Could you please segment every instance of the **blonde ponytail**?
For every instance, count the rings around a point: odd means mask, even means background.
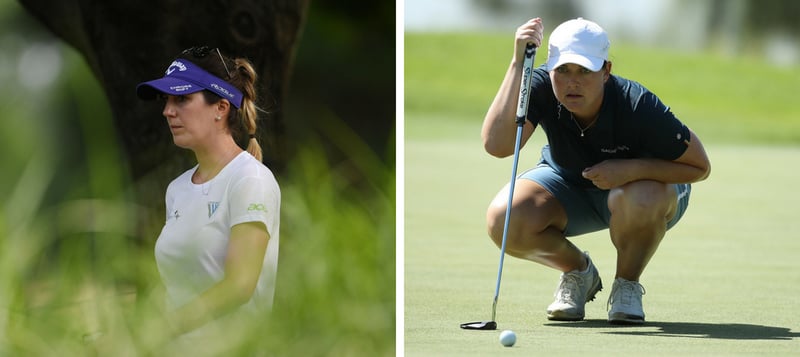
[[[222,54],[219,49],[215,49],[218,56],[210,56],[206,55],[212,50],[207,45],[185,51],[182,55],[190,57],[191,61],[218,77],[223,78],[242,92],[243,96],[240,108],[230,111],[227,120],[228,127],[235,141],[244,149],[259,161],[263,161],[263,152],[257,138],[257,113],[259,109],[256,105],[256,85],[257,75],[251,62],[244,58],[238,58],[232,59]],[[218,95],[209,91],[204,91],[206,102],[211,104],[216,103],[223,98]],[[200,56],[194,53],[205,53]]]
[[[252,65],[248,60],[239,57],[235,61],[234,73],[232,75],[231,82],[243,92],[243,101],[241,107],[238,111],[237,119],[238,123],[231,123],[242,128],[244,133],[248,137],[246,151],[258,160],[262,162],[263,158],[262,149],[257,139],[256,132],[257,134],[257,108],[255,102],[256,95],[255,84],[257,77],[256,73]]]

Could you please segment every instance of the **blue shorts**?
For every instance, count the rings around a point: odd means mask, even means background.
[[[557,199],[563,207],[567,215],[567,225],[564,232],[565,236],[576,236],[609,228],[610,214],[608,203],[609,190],[604,190],[594,187],[587,188],[566,180],[555,170],[543,160],[538,166],[523,173],[519,177],[537,182]],[[675,216],[667,223],[667,229],[673,227],[681,218],[687,209],[691,191],[691,184],[674,184],[678,202]]]

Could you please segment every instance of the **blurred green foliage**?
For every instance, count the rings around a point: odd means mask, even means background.
[[[30,20],[15,2],[0,2],[0,91],[0,153],[0,249],[0,355],[88,355],[91,349],[81,340],[86,333],[106,331],[106,342],[119,348],[130,348],[133,331],[152,328],[151,323],[160,313],[161,292],[152,252],[153,237],[137,237],[136,217],[144,208],[133,204],[131,184],[104,93],[79,55]],[[281,243],[276,298],[272,315],[258,317],[231,330],[241,354],[299,355],[390,356],[395,350],[395,181],[393,141],[375,153],[376,142],[365,143],[341,116],[320,106],[313,112],[327,128],[307,135],[326,135],[301,148],[279,179],[283,195]],[[330,149],[346,154],[348,161],[330,161]]]

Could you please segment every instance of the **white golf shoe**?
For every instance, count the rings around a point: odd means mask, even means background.
[[[642,297],[645,293],[644,287],[636,281],[629,281],[622,278],[616,278],[613,284],[612,290],[609,298],[608,305],[610,308],[608,312],[608,321],[613,324],[643,324],[645,320],[645,316],[642,305]]]
[[[555,301],[547,307],[547,318],[550,320],[565,321],[578,321],[583,319],[585,315],[585,306],[586,302],[594,300],[596,293],[602,290],[602,283],[598,272],[587,253],[584,253],[588,263],[588,267],[586,271],[580,272],[576,270],[561,274],[559,285],[555,293]]]

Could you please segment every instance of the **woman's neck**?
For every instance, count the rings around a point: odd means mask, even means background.
[[[596,121],[599,116],[602,106],[603,98],[602,94],[597,100],[587,111],[581,112],[573,112],[572,114],[575,119],[583,126],[587,126],[591,124]]]
[[[192,182],[196,184],[204,183],[214,178],[230,162],[243,151],[233,140],[231,136],[228,139],[204,149],[198,149],[194,150],[198,164],[198,168],[192,176]]]

